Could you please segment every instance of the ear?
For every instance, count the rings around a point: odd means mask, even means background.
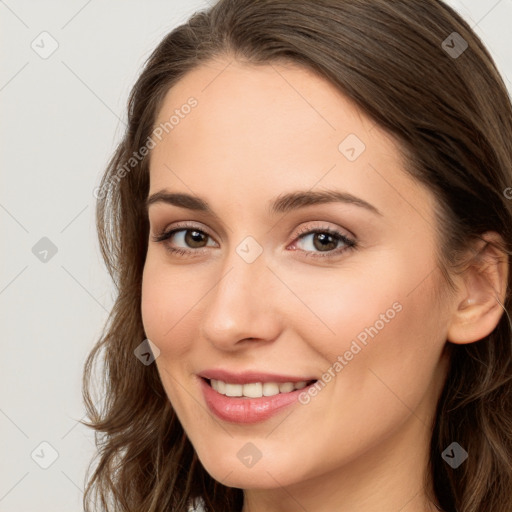
[[[481,237],[475,247],[475,254],[466,269],[458,278],[461,282],[459,288],[460,292],[456,296],[456,308],[447,333],[447,340],[456,344],[465,344],[481,340],[492,332],[496,327],[501,317],[505,311],[503,306],[507,290],[509,263],[508,255],[499,247],[505,247],[502,237],[494,232],[486,232]]]

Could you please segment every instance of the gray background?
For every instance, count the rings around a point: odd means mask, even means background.
[[[113,301],[113,288],[100,257],[95,230],[93,191],[124,128],[126,98],[146,57],[166,33],[198,9],[208,6],[206,0],[129,1],[125,0],[67,0],[38,2],[25,0],[0,0],[1,67],[0,72],[1,140],[0,224],[3,250],[0,271],[1,354],[0,365],[0,512],[80,511],[86,465],[94,453],[93,434],[76,422],[85,416],[80,392],[84,359],[98,337]],[[507,85],[512,92],[512,0],[455,0],[449,1],[468,21],[491,51]],[[43,237],[47,237],[58,252],[52,253]],[[59,44],[55,52],[47,57],[52,44]]]

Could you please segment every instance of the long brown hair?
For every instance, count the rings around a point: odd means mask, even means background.
[[[96,430],[97,466],[88,478],[84,501],[86,511],[92,498],[105,511],[187,512],[191,499],[202,498],[206,512],[241,511],[244,491],[223,486],[205,471],[175,414],[160,381],[155,365],[143,365],[134,355],[134,349],[146,338],[141,318],[141,282],[150,228],[144,206],[149,188],[149,155],[125,165],[150,137],[164,94],[187,72],[215,57],[225,57],[255,64],[290,62],[309,68],[333,83],[361,109],[400,142],[407,165],[406,171],[429,187],[437,199],[437,220],[442,244],[438,260],[448,288],[453,285],[449,277],[463,251],[486,231],[497,231],[506,243],[500,250],[512,255],[512,108],[509,94],[488,51],[468,25],[455,11],[438,0],[221,0],[210,9],[196,13],[185,23],[171,31],[151,54],[129,97],[128,127],[103,176],[97,197],[97,228],[102,255],[116,287],[116,301],[98,342],[91,352],[84,367],[84,399],[91,422],[82,422]],[[504,313],[494,331],[481,341],[459,345],[451,344],[451,366],[439,401],[431,438],[430,471],[436,500],[445,512],[511,512],[512,506],[512,385],[511,278],[510,271]],[[458,469],[452,469],[440,455],[455,440],[470,454]],[[95,383],[99,378],[105,396],[101,408],[96,403],[103,393],[94,394]],[[97,363],[103,363],[99,377],[94,372]]]

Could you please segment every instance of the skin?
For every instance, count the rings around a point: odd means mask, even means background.
[[[206,471],[225,485],[245,489],[244,512],[304,510],[312,512],[412,512],[437,510],[426,497],[424,484],[434,409],[448,370],[446,342],[467,343],[480,339],[494,329],[500,316],[494,289],[503,295],[507,264],[494,265],[491,284],[469,272],[457,278],[460,291],[453,295],[438,293],[443,285],[434,255],[438,243],[434,217],[435,197],[404,171],[399,146],[326,80],[295,65],[252,66],[225,58],[204,64],[185,75],[166,95],[155,125],[165,121],[193,95],[199,102],[151,151],[149,195],[164,189],[196,195],[208,202],[216,216],[162,203],[149,206],[150,235],[144,271],[141,308],[146,335],[161,351],[156,363],[165,390]],[[307,405],[294,404],[265,422],[241,426],[219,420],[209,412],[200,389],[197,373],[215,367],[321,377],[364,328],[371,326],[397,301],[403,308]],[[353,204],[331,203],[307,206],[284,214],[269,215],[266,205],[279,194],[297,190],[345,190],[377,207],[381,216]],[[357,241],[357,248],[326,258],[305,256],[306,252],[324,254],[321,244],[314,245],[312,233],[298,239],[298,230],[320,228],[332,228]],[[151,237],[181,221],[189,221],[209,236],[196,246],[186,245],[183,230],[166,242],[174,247],[202,251],[199,255],[179,256],[166,251],[165,242],[155,242]],[[337,147],[350,133],[362,140],[367,148],[351,163]],[[240,257],[235,248],[249,235],[263,248],[260,256],[250,264]],[[236,453],[249,441],[263,454],[251,469],[242,464]]]

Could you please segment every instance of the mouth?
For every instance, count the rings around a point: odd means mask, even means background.
[[[319,380],[313,379],[305,381],[269,382],[261,382],[231,383],[220,380],[200,377],[199,382],[205,403],[209,410],[218,418],[226,422],[241,424],[253,424],[267,420],[289,406],[296,405],[300,402],[299,395],[308,391]]]
[[[254,382],[242,384],[236,383],[230,383],[222,380],[214,379],[209,379],[201,377],[210,387],[218,393],[227,397],[240,398],[255,398],[270,397],[282,394],[290,393],[307,387],[317,382],[316,378],[308,381],[284,382]]]

